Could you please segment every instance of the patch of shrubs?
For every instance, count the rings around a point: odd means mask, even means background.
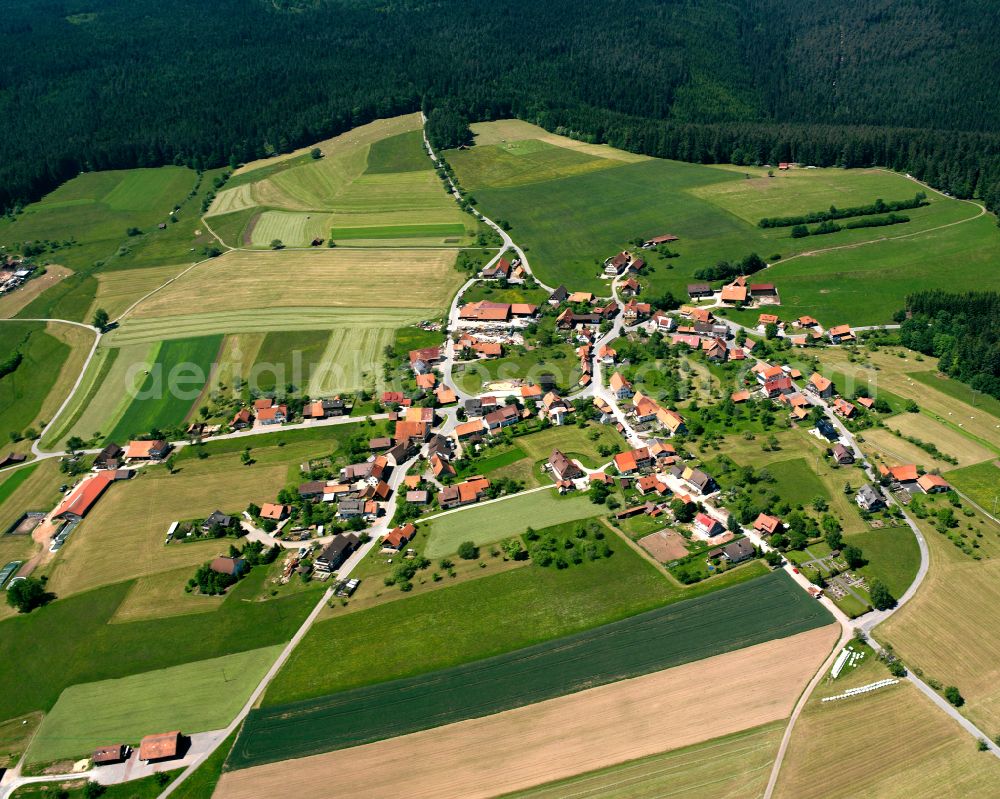
[[[592,521],[579,523],[566,533],[560,535],[540,533],[529,527],[524,536],[528,544],[528,552],[534,564],[543,568],[552,567],[564,569],[570,566],[611,557],[613,551],[605,539],[605,534],[599,523]]]

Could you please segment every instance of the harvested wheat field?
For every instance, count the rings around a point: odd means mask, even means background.
[[[98,287],[95,298],[85,318],[90,319],[98,308],[104,308],[114,320],[131,305],[142,297],[160,287],[192,265],[188,263],[127,270],[121,270],[97,274]]]
[[[721,736],[785,717],[838,636],[839,626],[829,626],[641,677],[615,683],[490,716],[336,752],[225,773],[214,796],[224,799],[245,799],[289,793],[300,799],[326,798],[333,783],[340,794],[361,797],[407,796],[413,799],[444,796],[489,797]],[[724,691],[705,689],[724,684]]]
[[[327,250],[310,251],[235,251],[200,265],[136,307],[129,318],[167,317],[188,314],[207,303],[213,312],[282,307],[333,307],[444,308],[462,281],[461,276],[453,267],[457,253],[446,250]]]

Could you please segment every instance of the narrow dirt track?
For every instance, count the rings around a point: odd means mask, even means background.
[[[262,796],[294,795],[297,799],[325,799],[334,785],[338,795],[358,797],[406,796],[410,799],[446,796],[489,797],[721,736],[786,717],[840,632],[839,624],[828,626],[682,666],[501,713],[354,748],[224,774],[215,795],[216,799],[255,799]]]

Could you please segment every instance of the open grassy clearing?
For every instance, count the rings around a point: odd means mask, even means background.
[[[184,338],[219,333],[230,334],[296,330],[341,329],[381,326],[401,327],[434,316],[438,309],[418,308],[388,308],[384,310],[373,308],[327,308],[306,306],[295,308],[251,309],[243,311],[218,312],[170,317],[143,319],[131,319],[107,336],[108,346],[146,345],[173,338]]]
[[[846,681],[840,680],[815,694],[798,720],[778,780],[774,796],[784,799],[826,799],[833,796],[874,797],[881,799],[931,799],[991,795],[1000,776],[1000,764],[994,757],[976,751],[975,744],[965,731],[928,701],[913,685],[903,682],[862,696],[821,704],[821,696],[835,694],[850,686],[864,684],[886,677],[887,671],[874,662],[861,668]]]
[[[128,406],[131,397],[130,388],[137,384],[145,371],[151,367],[158,345],[153,342],[115,348],[99,347],[73,400],[47,435],[43,437],[43,446],[50,447],[64,445],[68,438],[75,435],[85,440],[101,439],[112,431]]]
[[[947,479],[960,491],[969,497],[987,511],[995,516],[997,508],[997,499],[1000,494],[1000,465],[995,459],[978,465],[950,471],[946,475]]]
[[[130,481],[110,486],[105,495],[69,538],[54,563],[49,586],[57,595],[65,596],[99,586],[187,566],[194,567],[229,549],[229,541],[211,541],[163,545],[167,530],[174,520],[206,516],[217,509],[227,512],[242,511],[250,501],[270,501],[285,484],[287,470],[279,466],[254,465],[251,474],[247,469],[211,474],[167,474],[165,470],[147,474],[141,471]]]
[[[143,229],[166,221],[169,211],[180,204],[195,184],[196,176],[194,171],[184,167],[169,166],[156,169],[139,169],[84,173],[64,184],[38,202],[30,204],[14,221],[0,220],[0,243],[46,239],[61,241],[73,238],[79,243],[54,253],[54,260],[74,270],[90,266],[93,261],[105,258],[114,253],[120,243],[126,239],[126,228],[134,226]]]
[[[977,516],[970,520],[959,515],[963,531],[968,523],[984,534],[979,539],[974,531],[967,531],[969,536],[980,544],[983,560],[975,560],[964,554],[928,523],[917,520],[930,548],[930,569],[916,596],[876,630],[876,637],[892,644],[909,667],[922,669],[924,676],[958,686],[967,702],[961,710],[991,735],[1000,729],[1000,636],[995,623],[995,609],[1000,599],[1000,548],[996,526]]]
[[[447,513],[422,526],[428,538],[426,557],[435,558],[455,553],[462,541],[470,540],[479,545],[491,543],[524,532],[529,526],[538,529],[565,522],[597,516],[605,510],[604,506],[596,505],[585,495],[560,496],[554,489],[537,491],[488,504],[474,506]]]
[[[538,348],[521,353],[510,354],[503,357],[489,360],[477,360],[456,366],[453,373],[456,384],[466,393],[475,394],[482,393],[487,382],[522,379],[528,382],[539,383],[545,375],[553,375],[558,389],[568,391],[576,387],[581,374],[578,360],[575,356],[575,347],[570,344],[558,344],[550,347]]]
[[[773,487],[780,498],[794,505],[809,505],[815,497],[820,497],[829,500],[829,495],[824,485],[810,468],[808,461],[804,458],[795,458],[773,463],[767,466],[767,470],[775,480]]]
[[[50,710],[66,687],[135,674],[287,642],[317,601],[314,589],[264,601],[246,601],[261,594],[265,573],[257,569],[231,590],[217,612],[121,624],[108,624],[132,585],[128,581],[60,599],[30,614],[0,621],[0,683],[18,686],[18,691],[4,692],[0,698],[0,719],[8,719],[35,710]],[[29,663],[43,679],[24,680],[24,663]]]
[[[954,398],[974,408],[983,410],[1000,419],[1000,400],[974,389],[967,384],[948,377],[936,371],[913,371],[908,373],[909,377],[925,385]]]
[[[781,738],[782,726],[778,721],[768,724],[688,746],[634,760],[532,788],[504,795],[504,799],[578,799],[594,797],[605,799],[643,799],[676,795],[698,799],[720,799],[737,796],[756,799],[763,795],[769,771]]]
[[[94,312],[99,308],[106,310],[112,319],[116,318],[137,300],[159,287],[191,265],[189,264],[171,264],[169,265],[127,270],[120,270],[98,273],[97,278],[98,289],[91,308],[88,313],[88,317],[92,317]]]
[[[67,277],[72,274],[71,270],[59,265],[52,264],[45,267],[45,273],[31,279],[28,283],[17,290],[0,297],[0,319],[12,318],[44,292]]]
[[[873,371],[865,372],[874,376],[879,387],[884,387],[898,396],[915,400],[924,414],[950,427],[956,427],[976,440],[983,446],[1000,448],[1000,418],[993,415],[984,407],[974,407],[932,385],[912,379],[910,373],[934,368],[937,360],[924,356],[915,356],[912,352],[894,348],[865,353],[867,360],[864,365]],[[829,364],[844,371],[861,369],[863,365],[851,364],[849,360],[850,354],[842,348],[829,347],[817,351],[817,356],[824,365]],[[901,353],[906,357],[900,357],[895,353]]]
[[[267,308],[305,308],[328,307],[445,308],[461,281],[461,275],[453,269],[456,253],[447,251],[350,251],[337,249],[316,251],[230,252],[192,270],[136,308],[132,317],[139,319],[188,315],[211,297],[211,313]],[[295,275],[295,280],[282,282],[279,290],[275,285],[276,274]]]
[[[217,335],[196,338],[167,340],[159,347],[144,379],[125,386],[133,388],[127,409],[107,436],[107,440],[121,441],[159,429],[168,429],[181,425],[208,380],[212,366],[218,354],[222,337]]]
[[[400,738],[287,763],[279,763],[225,774],[220,784],[219,799],[236,799],[280,785],[304,798],[323,796],[334,774],[343,790],[359,795],[405,795],[422,799],[439,795],[444,784],[452,795],[481,799],[661,752],[665,748],[681,747],[775,721],[788,713],[798,691],[829,648],[834,633],[830,626],[638,678],[599,687],[484,718],[471,720]],[[704,692],[705,684],[726,685],[730,690]],[[763,671],[777,679],[754,683]]]
[[[9,472],[0,473],[4,480],[0,484],[0,533],[5,533],[26,511],[46,511],[54,507],[60,497],[58,487],[64,478],[58,470],[58,464],[53,460],[46,460]],[[4,536],[0,541],[8,541],[16,537]]]
[[[305,389],[308,385],[312,375],[318,368],[332,333],[326,330],[271,332],[266,334],[256,356],[255,361],[246,377],[251,387],[263,392],[273,391],[276,387],[282,389],[289,384]]]
[[[671,232],[681,238],[669,247],[682,257],[663,263],[654,255],[649,278],[655,291],[670,290],[682,298],[696,268],[724,259],[739,259],[753,250],[767,259],[774,252],[784,256],[914,233],[913,237],[778,263],[767,275],[778,283],[783,303],[781,314],[790,318],[809,312],[828,325],[847,320],[854,324],[886,323],[907,292],[922,288],[984,288],[982,276],[991,270],[1000,235],[987,217],[925,234],[919,231],[974,218],[979,208],[929,192],[929,206],[906,212],[912,221],[889,230],[875,228],[847,230],[833,235],[791,239],[788,229],[761,229],[755,225],[763,215],[872,202],[878,197],[888,200],[910,198],[921,186],[900,175],[874,170],[798,170],[769,179],[762,170],[704,166],[649,159],[626,164],[593,157],[585,165],[577,162],[584,155],[536,128],[535,140],[528,140],[523,122],[517,141],[484,133],[503,122],[479,125],[479,145],[466,151],[452,151],[447,154],[465,188],[474,194],[487,215],[508,220],[542,280],[553,285],[563,282],[575,289],[601,290],[598,262],[636,237]],[[881,287],[878,296],[864,288],[874,283]]]
[[[888,587],[893,596],[899,597],[909,588],[916,576],[920,563],[919,544],[909,527],[902,526],[845,535],[845,543],[860,547],[868,564],[857,571],[870,582],[875,578],[881,579]]]
[[[192,575],[192,566],[185,565],[171,570],[153,573],[136,579],[109,623],[123,623],[199,613],[213,612],[219,609],[225,597],[217,596],[207,596],[195,593],[187,594],[183,588]]]
[[[371,144],[368,155],[366,173],[371,174],[409,172],[412,171],[431,171],[433,165],[424,147],[422,130],[413,130],[376,140]]]
[[[230,759],[230,765],[239,768],[366,743],[525,705],[599,685],[636,676],[828,625],[831,616],[801,591],[783,572],[776,572],[759,580],[522,650],[429,674],[250,713]],[[482,694],[481,685],[491,685],[489,696]]]
[[[43,714],[39,712],[35,712],[0,723],[0,768],[9,768],[20,758],[41,722]]]
[[[618,431],[611,426],[595,425],[585,428],[580,428],[574,425],[552,426],[540,432],[517,438],[515,443],[534,461],[547,460],[553,449],[557,448],[574,458],[578,459],[588,468],[595,468],[611,460],[599,454],[598,448],[603,445],[614,446],[623,450],[627,448],[627,443]],[[595,432],[598,434],[595,439],[590,436]]]
[[[493,122],[475,123],[471,126],[477,146],[494,145],[535,140],[588,155],[626,163],[650,160],[648,156],[632,153],[601,144],[591,144],[551,133],[533,124],[517,119],[506,119]]]
[[[71,348],[57,337],[47,332],[45,323],[27,322],[5,322],[2,326],[3,340],[0,344],[0,359],[4,360],[15,352],[21,352],[22,360],[15,370],[0,379],[0,434],[6,438],[8,432],[21,433],[36,421],[46,399],[58,380],[61,368],[69,357]]]
[[[135,745],[150,730],[180,729],[189,734],[223,727],[231,721],[282,649],[281,644],[117,679],[71,686],[62,693],[57,703],[46,716],[26,755],[27,762],[45,762],[89,754],[94,749],[109,742],[129,742]]]

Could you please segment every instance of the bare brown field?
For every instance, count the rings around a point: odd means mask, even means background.
[[[25,286],[0,298],[0,319],[7,319],[12,318],[42,293],[72,273],[72,271],[62,266],[56,265],[50,265],[45,268],[47,273],[30,281]]]
[[[72,534],[54,562],[48,587],[61,597],[96,587],[186,566],[193,567],[229,549],[229,540],[163,545],[167,531],[172,521],[205,516],[217,509],[232,513],[242,511],[250,501],[270,501],[284,485],[287,474],[287,467],[255,465],[252,469],[213,474],[169,475],[163,470],[147,474],[141,472],[129,482],[112,485],[87,517]]]
[[[986,522],[980,527],[978,513],[973,526],[984,531],[982,548],[984,560],[976,561],[964,554],[928,524],[919,522],[930,549],[930,569],[917,594],[875,631],[877,639],[891,643],[909,666],[921,669],[926,677],[957,686],[967,701],[961,711],[990,734],[1000,731],[1000,628],[997,623],[996,610],[1000,603],[1000,560],[997,556],[995,527]]]
[[[444,308],[463,279],[453,267],[457,252],[444,250],[326,250],[311,251],[234,251],[200,265],[139,305],[131,314],[131,318],[158,318],[189,314],[207,303],[213,312],[285,307],[321,307]]]
[[[288,794],[304,799],[329,797],[331,785],[336,784],[338,794],[362,797],[491,797],[736,732],[786,717],[800,693],[839,635],[838,625],[829,626],[645,676],[608,685],[486,717],[345,750],[223,774],[214,796],[220,799],[243,799]],[[710,686],[725,686],[725,690],[706,690]]]
[[[670,530],[663,530],[643,537],[637,543],[658,561],[666,562],[687,556],[687,550],[685,546],[683,537],[677,532]]]
[[[1000,762],[988,754],[977,752],[974,740],[953,721],[930,703],[912,684],[905,682],[864,696],[822,704],[815,695],[797,722],[774,793],[775,799],[861,799],[935,799],[995,796],[1000,774]],[[883,667],[869,673],[872,680],[887,676]]]

